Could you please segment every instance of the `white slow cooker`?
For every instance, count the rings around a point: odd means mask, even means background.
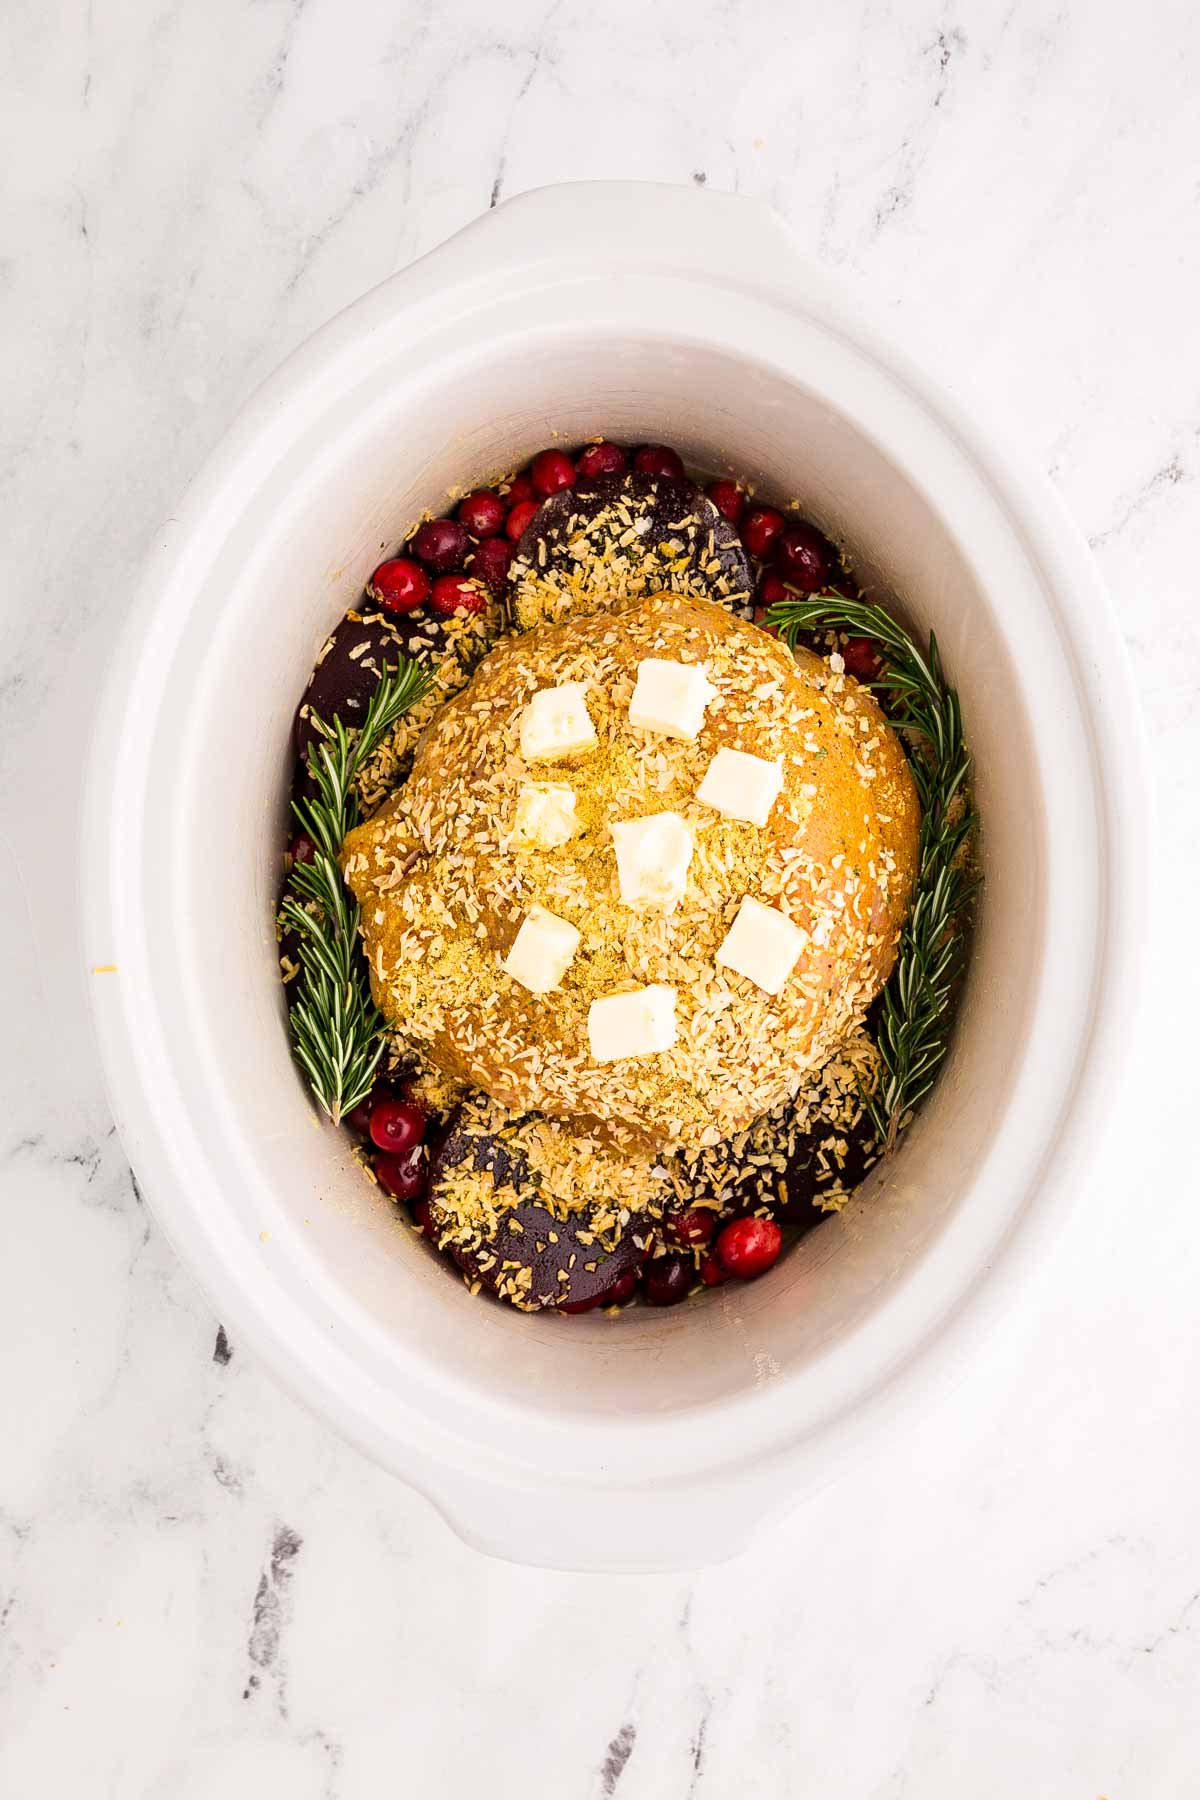
[[[882,1428],[949,1372],[966,1376],[1074,1196],[1114,1078],[1133,1001],[1143,920],[1143,762],[1137,711],[1116,627],[1086,550],[1046,482],[1014,461],[808,264],[779,220],[755,201],[687,189],[609,182],[548,188],[507,203],[349,308],[296,353],[248,404],[165,529],[115,658],[93,750],[85,829],[86,959],[114,1110],[130,1158],[164,1227],[229,1328],[330,1424],[431,1499],[463,1539],[501,1557],[583,1569],[659,1568],[717,1560],[863,1449],[888,1454]],[[288,1050],[273,931],[296,702],[322,640],[415,514],[544,446],[601,432],[622,441],[669,441],[698,467],[727,466],[804,507],[920,629],[934,628],[960,693],[976,764],[986,874],[969,983],[951,1061],[896,1158],[767,1276],[669,1312],[633,1308],[617,1318],[526,1316],[471,1296],[360,1176],[340,1135],[319,1123]]]

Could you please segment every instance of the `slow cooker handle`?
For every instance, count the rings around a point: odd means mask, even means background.
[[[633,266],[724,283],[743,292],[756,289],[787,301],[793,283],[802,281],[808,298],[837,299],[837,288],[805,254],[794,233],[772,206],[755,196],[729,193],[703,186],[632,181],[587,181],[548,185],[508,198],[420,259],[446,263],[443,279],[466,279],[496,268],[551,261],[559,273],[576,259],[593,273],[610,253],[625,274]]]
[[[570,1484],[539,1488],[473,1478],[459,1470],[444,1478],[429,1470],[406,1472],[405,1479],[426,1497],[457,1537],[471,1548],[500,1561],[578,1573],[639,1574],[697,1571],[743,1553],[762,1530],[785,1519],[811,1491],[803,1481],[796,1486],[770,1461],[744,1467],[740,1475],[708,1473],[689,1481],[663,1481],[637,1486]]]

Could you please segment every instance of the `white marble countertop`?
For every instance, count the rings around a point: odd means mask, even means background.
[[[1150,1800],[1195,1794],[1200,1755],[1199,1181],[1178,1122],[1195,1111],[1193,922],[1179,906],[1200,871],[1195,789],[1200,730],[1197,562],[1200,16],[1174,0],[1129,9],[1029,0],[612,4],[404,0],[136,0],[96,5],[5,8],[0,117],[7,195],[0,289],[5,352],[0,431],[5,623],[0,665],[0,840],[4,864],[1,1361],[7,1406],[0,1458],[0,1791],[21,1799],[360,1800],[380,1794],[658,1800],[792,1797]],[[1079,1224],[989,1367],[923,1419],[903,1454],[830,1490],[736,1562],[693,1577],[601,1580],[488,1563],[456,1542],[427,1504],[365,1462],[282,1395],[212,1316],[143,1207],[108,1117],[84,1015],[72,865],[79,777],[96,678],[152,532],[255,381],[334,310],[496,199],[547,180],[604,175],[699,181],[765,195],[793,222],[813,254],[1012,422],[1084,526],[1115,594],[1149,717],[1163,869],[1139,1066],[1114,1117]]]

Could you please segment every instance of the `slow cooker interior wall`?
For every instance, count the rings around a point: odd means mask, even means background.
[[[231,795],[237,795],[233,861],[218,904],[196,911],[196,928],[209,935],[209,966],[226,974],[204,998],[213,1045],[222,1045],[223,1075],[247,1136],[263,1133],[265,1186],[276,1202],[274,1254],[293,1258],[298,1278],[328,1289],[344,1319],[386,1340],[399,1313],[440,1377],[470,1386],[480,1366],[514,1407],[592,1413],[674,1410],[742,1393],[775,1366],[792,1370],[823,1353],[884,1299],[931,1243],[989,1138],[1013,1072],[1035,948],[1013,925],[1033,916],[1041,870],[1036,807],[1020,805],[1022,764],[1035,788],[1017,684],[987,596],[932,505],[847,416],[753,361],[646,337],[580,345],[566,335],[542,341],[536,355],[495,352],[440,368],[436,399],[398,414],[384,393],[350,396],[313,441],[303,476],[284,468],[274,531],[228,558],[227,582],[255,584],[254,627],[221,644],[202,714],[211,745],[209,794],[196,794],[187,852],[199,872],[228,857]],[[989,874],[967,999],[950,1068],[907,1145],[861,1199],[813,1234],[767,1279],[670,1314],[636,1310],[617,1320],[531,1318],[470,1298],[364,1182],[335,1133],[316,1130],[282,1030],[271,923],[285,810],[292,709],[322,638],[411,519],[451,487],[486,478],[557,436],[569,444],[599,431],[625,440],[672,440],[698,466],[731,468],[801,506],[847,544],[853,561],[915,619],[935,625],[959,687],[979,763]],[[1005,780],[990,780],[988,749],[1003,744]],[[250,742],[241,721],[247,704],[261,712]],[[262,1067],[262,1043],[277,1044],[275,1060]],[[249,1198],[247,1230],[260,1226]]]

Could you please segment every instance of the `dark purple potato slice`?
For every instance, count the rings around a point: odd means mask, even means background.
[[[586,531],[594,549],[601,556],[610,549],[627,555],[630,547],[619,545],[619,539],[632,528],[650,522],[638,535],[640,543],[655,547],[670,539],[682,545],[687,554],[687,572],[736,611],[751,614],[754,582],[747,554],[736,531],[694,483],[633,473],[597,477],[557,493],[543,503],[518,542],[517,553],[534,571],[553,567],[556,561],[573,568],[577,565],[568,548]]]
[[[503,1218],[496,1241],[479,1248],[447,1247],[447,1253],[464,1272],[500,1298],[502,1287],[527,1267],[533,1275],[523,1292],[530,1302],[548,1305],[585,1305],[601,1298],[623,1274],[642,1265],[648,1253],[628,1231],[613,1251],[606,1251],[596,1242],[584,1243],[579,1234],[589,1232],[590,1213],[584,1210],[565,1219],[553,1217],[537,1198],[537,1189],[527,1162],[520,1152],[485,1131],[467,1126],[456,1116],[432,1159],[428,1197],[436,1226],[447,1220],[438,1203],[439,1186],[448,1170],[467,1162],[483,1176],[490,1174],[497,1185],[510,1185],[524,1196]],[[518,1230],[510,1229],[508,1220],[515,1220]]]

